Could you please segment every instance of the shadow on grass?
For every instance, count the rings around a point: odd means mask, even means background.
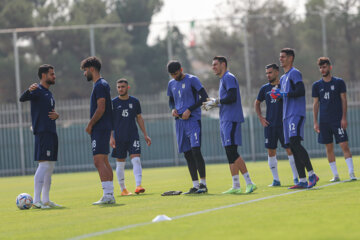
[[[114,203],[116,204],[107,204],[95,205],[93,206],[98,206],[102,208],[117,207],[124,206],[127,204]]]

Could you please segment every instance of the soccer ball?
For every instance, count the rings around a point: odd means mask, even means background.
[[[29,209],[31,208],[33,204],[33,200],[31,196],[32,195],[30,195],[26,193],[22,193],[18,195],[16,199],[16,203],[17,207],[21,210]]]

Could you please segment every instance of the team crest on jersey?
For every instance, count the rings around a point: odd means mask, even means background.
[[[183,83],[182,86],[183,89],[185,89],[185,83]]]
[[[133,108],[133,104],[131,102],[129,105],[130,110],[131,109]]]
[[[334,85],[331,85],[331,90],[334,90],[335,89]]]

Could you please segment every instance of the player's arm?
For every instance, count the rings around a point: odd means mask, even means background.
[[[144,120],[141,114],[139,114],[136,116],[136,120],[144,136],[144,138],[148,146],[152,145],[151,144],[151,139],[147,134],[144,122]]]
[[[198,101],[197,101],[191,106],[186,110],[184,112],[182,115],[182,119],[186,120],[187,119],[190,117],[192,111],[193,111],[201,106],[203,102],[204,102],[208,99],[208,95],[204,88],[201,88],[198,92],[199,96],[200,96]]]
[[[342,115],[341,124],[341,128],[346,129],[347,127],[347,116],[346,118],[347,112],[347,101],[346,92],[342,92],[344,93],[340,93],[341,100],[342,106]]]
[[[116,144],[114,136],[114,131],[111,131],[110,140],[109,145],[113,148],[117,147],[116,146]]]
[[[318,119],[319,105],[319,98],[317,97],[313,97],[313,116],[314,130],[318,133],[320,132],[318,123]]]
[[[51,112],[49,112],[48,117],[52,120],[57,120],[59,117],[59,115],[53,108]]]
[[[260,107],[261,102],[261,100],[260,102],[257,98],[254,103],[254,107],[258,117],[262,125],[262,126],[266,127],[270,124],[269,123],[266,119],[266,118],[263,117],[261,111],[261,105]]]
[[[294,84],[291,82],[292,89],[287,94],[288,97],[291,98],[295,98],[305,96],[305,89],[303,81],[300,81],[295,84]]]
[[[34,95],[30,93],[32,92],[38,88],[38,84],[37,83],[33,83],[21,96],[19,100],[21,101],[19,102],[23,102],[28,101],[32,99]]]
[[[86,132],[89,134],[91,134],[93,126],[98,122],[103,115],[105,111],[105,98],[101,98],[97,99],[97,108],[94,114],[90,120],[86,128]]]

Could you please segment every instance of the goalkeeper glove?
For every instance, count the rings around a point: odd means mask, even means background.
[[[219,103],[219,99],[211,98],[207,98],[207,101],[205,102],[203,102],[202,109],[207,111],[215,107],[217,107],[217,106]]]
[[[267,93],[269,93],[271,98],[274,99],[278,99],[283,98],[287,96],[287,93],[283,92],[281,92],[279,88],[275,88],[277,89],[273,89],[269,92]]]

